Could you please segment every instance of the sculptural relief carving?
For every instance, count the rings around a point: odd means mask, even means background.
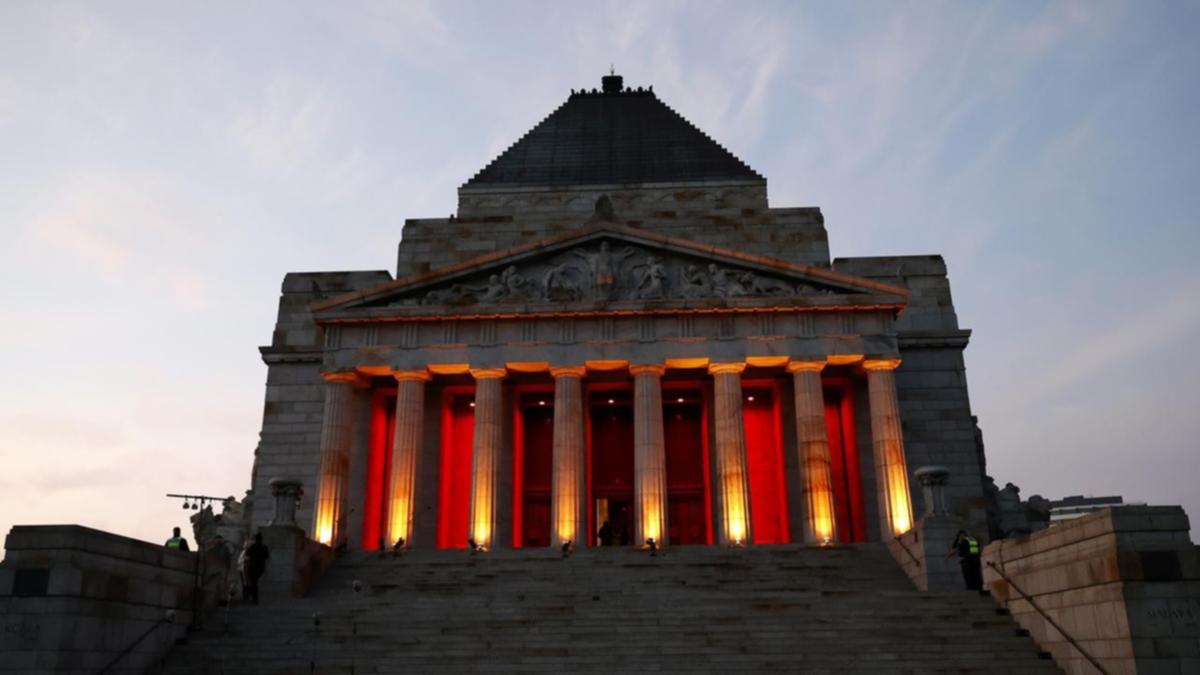
[[[468,279],[430,290],[420,296],[399,300],[398,304],[442,305],[446,306],[503,305],[588,301],[608,302],[683,299],[731,299],[747,297],[783,297],[837,292],[813,283],[797,282],[767,273],[720,264],[629,245],[615,252],[610,241],[602,240],[596,243],[575,247],[550,257],[509,265],[498,273],[489,273],[486,278]]]

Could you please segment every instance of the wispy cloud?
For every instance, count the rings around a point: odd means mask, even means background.
[[[316,156],[336,120],[334,105],[323,86],[288,78],[271,81],[261,93],[260,99],[233,121],[228,131],[229,140],[235,149],[257,168],[273,173],[289,174],[302,170],[311,159]]]

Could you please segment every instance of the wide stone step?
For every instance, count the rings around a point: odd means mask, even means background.
[[[260,606],[237,606],[208,616],[207,629],[170,654],[166,673],[304,673],[314,664],[317,673],[433,672],[637,672],[1020,673],[1057,672],[1051,662],[1040,659],[1031,640],[1017,635],[1010,617],[997,615],[990,599],[969,593],[917,593],[881,545],[864,545],[826,549],[789,546],[732,550],[712,548],[668,549],[655,558],[634,550],[582,551],[565,560],[552,551],[498,551],[471,558],[463,551],[414,551],[398,559],[356,552],[341,558],[311,596]],[[321,613],[321,629],[314,634],[312,614]],[[350,590],[354,579],[363,582],[360,594]]]

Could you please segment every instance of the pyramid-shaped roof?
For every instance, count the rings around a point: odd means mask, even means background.
[[[523,187],[725,181],[764,181],[763,177],[656,97],[652,90],[623,88],[621,76],[604,76],[602,90],[572,92],[568,100],[461,187],[465,190]]]

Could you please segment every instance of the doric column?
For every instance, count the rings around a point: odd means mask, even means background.
[[[470,371],[476,381],[474,419],[473,456],[470,523],[470,536],[477,546],[490,548],[495,545],[497,487],[503,431],[502,418],[502,379],[506,373],[504,368],[474,369]]]
[[[393,373],[398,385],[395,413],[393,446],[389,484],[390,492],[387,503],[388,511],[388,521],[386,529],[387,545],[394,545],[402,538],[406,543],[412,541],[412,530],[417,464],[422,447],[425,385],[432,377],[426,370],[400,371]]]
[[[551,498],[552,546],[559,546],[568,540],[579,545],[586,526],[584,506],[586,463],[582,390],[582,379],[587,372],[584,366],[550,369],[555,382],[554,417],[552,463],[552,494]]]
[[[323,373],[326,382],[320,448],[320,462],[316,503],[313,525],[313,537],[321,543],[333,546],[343,537],[342,525],[345,513],[345,492],[349,468],[351,436],[351,410],[353,395],[353,384],[357,379],[356,373]]]
[[[894,374],[894,369],[900,365],[900,359],[869,359],[864,361],[863,366],[867,373],[876,483],[879,508],[881,538],[885,540],[908,531],[912,526],[911,505],[904,447]]]
[[[750,541],[750,515],[741,384],[740,375],[745,368],[745,363],[713,363],[708,367],[715,383],[716,456],[718,483],[721,494],[721,524],[718,543],[722,545],[743,545]]]
[[[823,392],[820,375],[826,361],[792,361],[786,368],[793,376],[797,443],[802,476],[805,508],[804,541],[810,545],[830,542],[835,538],[836,526],[832,486],[830,451],[825,415]]]
[[[630,372],[634,378],[634,440],[635,464],[634,487],[635,514],[634,541],[635,545],[642,545],[652,538],[659,547],[665,544],[664,537],[667,531],[666,474],[665,446],[663,431],[663,410],[661,394],[661,378],[666,368],[659,365],[631,365]]]

